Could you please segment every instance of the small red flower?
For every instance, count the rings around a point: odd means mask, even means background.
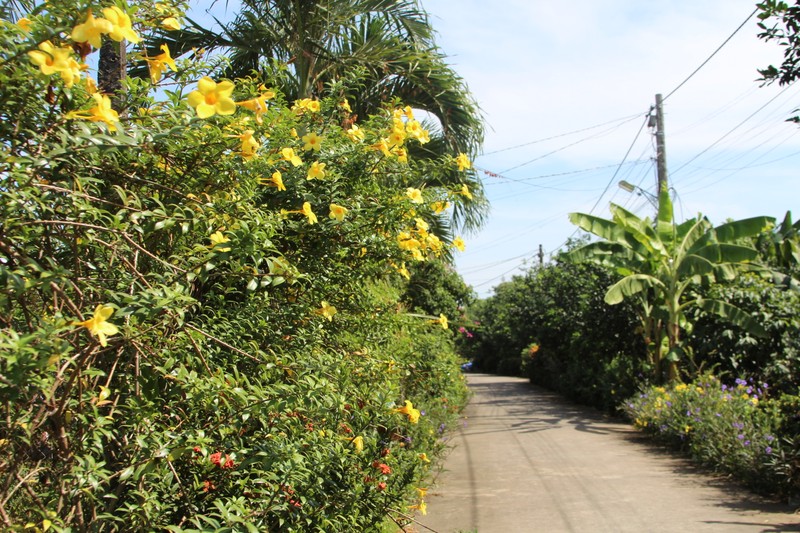
[[[235,464],[234,460],[231,458],[226,454],[226,459],[224,463],[220,465],[222,469],[230,469],[234,468]]]
[[[377,485],[377,489],[380,491],[384,491],[386,489],[387,485],[385,482],[379,482]]]
[[[382,449],[380,454],[383,458],[384,457],[388,456],[391,452],[391,450],[387,448],[383,448],[385,449]]]
[[[209,480],[205,480],[203,483],[204,485],[203,490],[204,492],[208,492],[212,491],[216,489],[216,487],[213,482]]]
[[[222,457],[222,456],[221,452],[216,452],[212,454],[209,457],[211,463],[216,465],[220,465]]]
[[[387,475],[391,473],[391,469],[388,465],[384,463],[380,463],[376,461],[373,466],[378,469],[379,469],[382,474]],[[375,463],[378,463],[377,466]]]

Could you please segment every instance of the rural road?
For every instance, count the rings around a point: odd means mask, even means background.
[[[646,441],[636,430],[625,424],[609,420],[594,411],[565,402],[553,394],[529,385],[524,379],[470,373],[467,378],[474,395],[464,414],[464,422],[450,442],[452,449],[435,484],[428,489],[426,516],[419,516],[414,531],[497,533],[620,532],[642,533],[657,532],[800,532],[800,514],[793,514],[794,508],[770,503],[713,476],[703,474],[682,459],[666,453]]]

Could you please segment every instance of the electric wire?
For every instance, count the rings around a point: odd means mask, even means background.
[[[484,156],[491,155],[539,143],[579,133],[618,122],[627,121],[640,115],[638,113],[634,115],[630,115],[591,126],[568,132],[559,134],[544,138],[512,146],[505,148],[483,153],[480,155]]]
[[[617,129],[639,116],[640,116],[640,113],[625,121],[603,131],[581,139],[556,149],[530,160],[504,170],[500,173],[506,173],[528,165],[571,147],[576,145],[599,137]]]
[[[662,99],[662,103],[665,101],[685,84],[696,74],[730,41],[759,10],[757,6],[753,11],[722,44],[685,79],[664,97]]]
[[[711,144],[672,172],[673,175],[677,173],[717,145],[739,128],[759,113],[794,85],[787,85],[786,87],[764,104],[732,128]]]

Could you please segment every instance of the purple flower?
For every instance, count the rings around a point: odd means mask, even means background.
[[[737,439],[739,440],[743,440],[745,438],[744,434],[739,434],[738,436],[737,434]]]
[[[743,442],[744,446],[749,446],[750,444],[750,440],[747,440]]]
[[[767,441],[771,443],[774,439],[775,437],[771,435],[764,436]]]
[[[736,384],[740,386],[744,386],[747,385],[747,381],[743,379],[739,378],[738,377],[735,381]]]
[[[768,455],[772,453],[772,448],[769,446],[768,445],[765,449],[765,453]]]

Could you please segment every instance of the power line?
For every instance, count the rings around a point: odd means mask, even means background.
[[[681,170],[704,154],[710,150],[743,125],[764,109],[790,88],[793,84],[788,85],[772,98],[732,128],[710,145],[680,166],[675,170],[671,172],[673,175]]]
[[[644,120],[621,162],[617,167],[614,173],[605,188],[603,192],[589,212],[590,214],[596,209],[603,197],[608,191],[625,162],[626,161],[649,119],[649,113],[645,116]]]
[[[593,135],[584,138],[551,151],[535,158],[502,171],[504,173],[526,166],[532,163],[576,145],[589,140],[597,138],[618,128],[629,122],[639,116],[641,114],[637,114],[613,127]]]
[[[638,112],[636,115],[631,115],[612,120],[599,124],[564,133],[520,144],[505,148],[483,153],[482,156],[491,155],[535,144],[586,131],[617,122],[626,121],[639,116]]]
[[[676,87],[662,99],[662,102],[666,100],[686,83],[710,61],[744,26],[758,11],[758,6],[740,25],[710,56],[685,79]]]

